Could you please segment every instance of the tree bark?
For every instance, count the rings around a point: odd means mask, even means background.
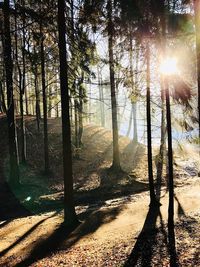
[[[65,0],[58,0],[58,21],[59,43],[59,49],[60,71],[60,77],[61,95],[62,117],[62,131],[63,153],[63,160],[64,182],[64,219],[66,224],[72,226],[78,222],[75,210],[73,194],[73,180],[72,163],[71,140],[70,115],[69,117],[69,96],[68,79],[68,75],[67,73],[68,69],[67,58],[66,43],[65,8]]]
[[[196,48],[197,66],[197,77],[198,95],[198,110],[199,128],[199,143],[200,141],[200,0],[193,0],[194,4],[195,21],[196,37]]]
[[[43,112],[44,136],[44,151],[45,169],[44,167],[45,174],[48,174],[50,170],[49,163],[49,157],[48,138],[48,129],[47,110],[47,105],[46,86],[45,70],[45,66],[44,47],[44,37],[45,39],[42,29],[42,21],[40,24],[40,33],[41,37],[40,44],[41,64],[41,69],[42,87],[43,105]]]
[[[10,167],[9,182],[14,186],[18,186],[19,184],[19,172],[18,159],[16,141],[16,134],[15,117],[14,110],[13,87],[13,77],[12,79],[13,71],[13,67],[11,46],[10,25],[10,5],[9,0],[5,0],[4,3],[3,10],[4,8],[4,39],[3,44],[5,69],[6,75],[7,98],[7,115],[8,129],[9,147],[9,151],[10,159],[9,163]]]
[[[113,159],[112,166],[111,168],[116,171],[120,171],[121,169],[120,162],[119,149],[118,138],[119,140],[118,133],[118,129],[117,110],[117,105],[115,87],[115,78],[114,65],[113,46],[113,30],[112,11],[112,0],[108,0],[107,4],[108,20],[108,40],[109,60],[110,77],[111,97],[112,117],[112,122],[113,142]]]
[[[152,145],[151,126],[151,105],[150,100],[151,102],[150,89],[150,50],[148,40],[147,43],[146,51],[147,69],[147,87],[146,98],[147,108],[146,106],[147,114],[147,137],[148,155],[148,173],[149,181],[150,199],[150,205],[154,205],[155,201],[156,203],[156,198],[155,194],[153,176],[152,155]]]

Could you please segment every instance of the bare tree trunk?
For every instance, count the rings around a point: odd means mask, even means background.
[[[35,107],[36,113],[36,117],[38,132],[40,131],[40,121],[41,117],[40,104],[40,96],[38,84],[38,76],[37,65],[35,66],[34,75],[34,82],[35,92],[36,100]]]
[[[133,140],[134,142],[138,142],[137,129],[137,116],[136,111],[137,113],[136,96],[136,90],[134,85],[134,81],[133,64],[133,45],[132,38],[131,33],[132,35],[132,31],[130,28],[129,39],[130,39],[129,42],[130,49],[129,50],[129,54],[130,70],[132,93],[134,96],[134,100],[132,100],[132,110],[133,116],[132,114],[133,122]],[[136,62],[137,60],[136,65],[138,62],[138,55],[137,53]]]
[[[131,108],[129,120],[128,129],[126,135],[128,137],[129,137],[132,125],[133,117],[133,109],[131,105]]]
[[[2,82],[0,80],[0,103],[2,112],[5,113],[7,112],[6,107],[5,97],[4,94]]]
[[[9,0],[5,0],[4,3],[3,10],[4,8],[4,39],[3,43],[4,59],[6,76],[7,96],[7,105],[8,109],[7,110],[8,132],[9,143],[10,167],[9,181],[12,185],[17,186],[19,185],[19,174],[18,159],[16,142],[16,138],[15,117],[14,110],[13,87],[13,80],[12,76],[13,72],[13,65],[11,53],[11,47],[10,24],[10,5]]]
[[[73,180],[72,163],[71,140],[71,133],[69,111],[69,99],[68,76],[67,72],[68,68],[67,60],[66,41],[65,6],[65,0],[58,0],[58,21],[59,43],[59,48],[60,70],[60,78],[61,94],[62,116],[62,133],[63,151],[64,185],[64,219],[66,224],[71,226],[75,226],[78,222],[75,210],[73,194]]]
[[[113,30],[112,11],[112,0],[108,0],[107,4],[108,20],[108,40],[109,60],[110,76],[111,96],[112,115],[113,145],[113,159],[112,166],[111,168],[116,171],[120,171],[121,169],[120,162],[119,149],[118,138],[119,140],[118,133],[118,129],[117,110],[117,105],[115,87],[115,81],[114,74],[115,76],[114,67],[113,47]]]
[[[41,72],[42,84],[43,102],[43,114],[44,132],[44,152],[45,166],[44,170],[46,174],[48,174],[50,170],[49,165],[49,158],[48,139],[48,130],[47,111],[47,102],[46,89],[45,70],[45,66],[44,47],[44,35],[42,31],[42,23],[41,21],[40,28],[41,41],[40,45],[41,61]]]
[[[84,74],[82,71],[81,77],[82,75],[79,85],[79,99],[78,114],[79,120],[78,137],[78,142],[80,148],[82,146],[82,142],[83,126],[83,86]]]
[[[194,2],[195,21],[196,37],[196,48],[197,66],[197,77],[198,95],[198,110],[199,128],[199,143],[200,141],[200,1],[198,0],[193,0]]]
[[[150,50],[148,40],[147,43],[146,51],[147,69],[147,93],[146,97],[147,107],[147,135],[148,153],[148,173],[149,181],[150,199],[150,205],[152,205],[152,206],[156,203],[156,199],[154,187],[153,173],[152,158],[152,146],[151,127],[151,105],[150,100],[151,102],[150,93]]]
[[[21,45],[22,53],[22,69],[21,71],[20,63],[18,57],[18,45],[17,26],[17,14],[15,14],[15,53],[16,63],[18,71],[19,79],[19,90],[20,102],[19,100],[20,106],[20,116],[21,144],[21,161],[22,163],[26,163],[26,134],[25,130],[24,113],[24,101],[25,81],[25,32],[24,28],[25,22],[24,13],[23,16],[23,21],[22,28],[23,26],[22,35],[22,47]]]

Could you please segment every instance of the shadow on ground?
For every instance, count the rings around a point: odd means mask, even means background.
[[[46,236],[38,237],[37,241],[33,243],[27,245],[27,251],[31,251],[26,255],[21,254],[16,260],[13,256],[5,259],[2,266],[19,266],[27,267],[41,259],[51,255],[56,252],[62,250],[67,250],[79,240],[84,237],[94,232],[101,226],[110,222],[116,218],[123,209],[126,202],[125,200],[122,205],[105,209],[100,207],[95,209],[87,208],[87,210],[79,214],[79,219],[84,221],[78,225],[71,228],[66,227],[65,224],[61,223],[56,227],[50,235]],[[43,224],[49,217],[40,221],[29,229],[28,231],[15,242],[3,251],[0,253],[0,257],[6,254],[10,250],[19,244],[33,232],[37,232],[38,226]],[[53,214],[51,217],[55,216],[57,214]],[[13,265],[12,264],[13,260],[14,261]]]

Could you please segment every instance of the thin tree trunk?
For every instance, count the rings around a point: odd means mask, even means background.
[[[169,199],[168,218],[168,228],[171,229],[174,227],[174,192],[173,173],[173,160],[172,141],[171,122],[170,100],[169,91],[169,87],[168,82],[166,77],[165,82],[165,87],[166,105],[166,110],[167,126],[168,144],[168,177],[169,185],[168,183],[169,191]]]
[[[49,158],[48,139],[48,130],[47,111],[47,102],[46,89],[45,70],[45,66],[44,47],[44,35],[42,31],[42,24],[41,22],[40,27],[41,41],[40,45],[41,61],[41,71],[42,85],[43,103],[43,114],[44,132],[44,154],[45,166],[44,170],[46,174],[48,174],[50,170],[49,165]]]
[[[49,89],[49,96],[48,100],[49,98],[48,109],[48,117],[51,118],[52,108],[52,88],[50,84]]]
[[[78,127],[79,129],[78,122],[78,102],[76,98],[74,101],[74,114],[75,118],[74,116],[75,124],[75,145],[77,149],[79,147],[78,136]]]
[[[10,167],[9,181],[12,185],[17,186],[19,185],[19,172],[16,141],[16,137],[15,118],[14,110],[13,87],[13,80],[12,76],[13,72],[13,65],[11,53],[11,47],[10,24],[10,5],[9,0],[5,0],[3,8],[4,8],[4,39],[3,43],[4,59],[6,75],[7,97],[7,105],[8,109],[7,110],[8,132],[9,143]]]
[[[73,194],[73,180],[72,163],[71,140],[71,133],[69,111],[69,99],[68,76],[67,72],[68,68],[67,60],[66,41],[65,6],[65,0],[58,0],[58,21],[59,43],[59,49],[60,71],[60,77],[61,95],[62,117],[62,131],[63,153],[63,159],[64,181],[64,219],[67,225],[74,226],[78,222],[75,210]]]
[[[109,59],[110,79],[111,92],[111,96],[112,116],[112,122],[113,142],[113,159],[112,166],[111,168],[116,171],[120,171],[121,169],[120,162],[119,149],[118,138],[119,140],[118,134],[118,130],[117,111],[117,105],[115,87],[115,81],[114,74],[115,76],[114,67],[113,44],[113,30],[112,11],[112,0],[108,0],[107,4],[108,18],[108,41]]]
[[[18,71],[19,79],[19,90],[20,102],[19,100],[20,106],[20,118],[21,138],[21,161],[22,163],[26,163],[26,135],[25,131],[24,114],[24,100],[25,82],[25,34],[24,27],[25,23],[24,18],[24,13],[23,16],[23,22],[22,41],[22,48],[21,46],[22,52],[22,72],[21,69],[18,57],[18,45],[17,26],[17,14],[15,14],[15,44],[16,48],[15,49],[16,59],[16,63]]]
[[[195,20],[196,38],[196,48],[197,66],[197,77],[198,95],[198,110],[199,128],[199,143],[200,141],[200,0],[193,0],[194,2],[194,6]]]
[[[5,96],[4,95],[2,82],[0,80],[0,94],[1,108],[2,112],[5,113],[7,112],[6,107]]]
[[[38,76],[37,65],[35,66],[34,75],[34,82],[35,92],[36,100],[35,107],[36,113],[36,117],[38,132],[40,131],[40,121],[41,117],[40,104],[40,96],[38,84]]]
[[[131,129],[133,118],[133,110],[131,105],[131,108],[129,120],[128,130],[127,131],[126,136],[129,137]]]
[[[84,77],[84,73],[82,71],[81,77],[82,75],[79,85],[79,105],[78,112],[79,122],[78,135],[78,139],[79,147],[82,146],[82,141],[83,125],[83,87],[82,89]]]
[[[136,111],[137,113],[136,98],[136,90],[134,85],[134,81],[133,64],[133,50],[132,35],[131,37],[132,32],[130,28],[129,39],[129,47],[130,45],[129,54],[130,70],[132,93],[134,96],[134,101],[132,101],[133,123],[133,141],[136,142],[138,141],[137,130],[137,116]],[[135,56],[137,56],[136,61],[137,61],[136,64],[137,66],[138,60],[138,55]]]
[[[152,146],[151,127],[151,105],[150,100],[151,102],[150,89],[150,52],[149,43],[147,43],[146,51],[147,69],[147,93],[146,97],[147,107],[147,136],[148,154],[148,173],[149,181],[150,199],[150,205],[154,205],[156,201],[154,186],[153,174],[152,157]]]

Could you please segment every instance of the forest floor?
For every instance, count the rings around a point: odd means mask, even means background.
[[[112,156],[112,136],[110,131],[94,125],[88,125],[84,126],[83,147],[79,150],[73,150],[73,161],[76,210],[80,221],[79,227],[71,231],[62,224],[63,220],[62,204],[63,194],[61,144],[61,127],[59,119],[49,119],[49,128],[50,158],[51,173],[47,176],[42,173],[43,165],[42,134],[37,132],[34,119],[30,117],[27,121],[27,149],[28,165],[20,165],[21,177],[21,185],[19,189],[9,188],[5,181],[8,172],[7,168],[8,164],[6,140],[6,127],[3,118],[0,123],[1,132],[0,149],[0,266],[70,266],[168,266],[175,256],[179,266],[200,266],[200,238],[199,234],[200,218],[200,179],[198,175],[198,152],[196,147],[188,145],[183,150],[177,149],[175,156],[175,219],[176,253],[172,253],[168,240],[167,225],[167,216],[168,196],[165,174],[162,183],[162,187],[156,186],[162,207],[148,208],[149,201],[146,150],[144,145],[133,143],[126,137],[120,137],[120,149],[123,172],[116,174],[109,172]],[[158,153],[155,147],[154,156]],[[156,178],[156,169],[154,163],[155,176]]]

